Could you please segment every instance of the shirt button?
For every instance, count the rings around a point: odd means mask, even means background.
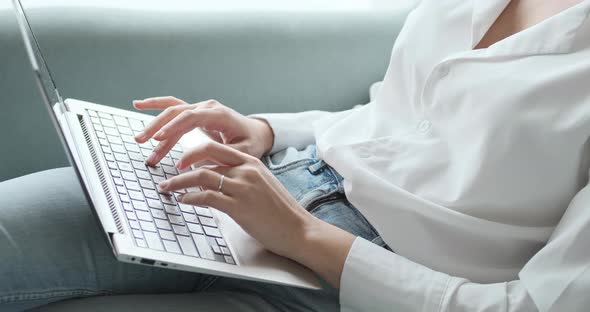
[[[424,133],[428,131],[431,127],[431,122],[427,120],[422,120],[418,123],[417,130]]]

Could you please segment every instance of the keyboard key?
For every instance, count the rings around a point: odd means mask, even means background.
[[[110,162],[115,162],[116,160],[112,154],[103,154],[106,160]]]
[[[133,229],[140,229],[140,225],[138,221],[134,220],[129,220],[130,226]]]
[[[177,204],[176,203],[176,201],[173,196],[167,195],[168,194],[163,194],[159,197],[161,197],[161,201],[166,204],[173,205]]]
[[[190,234],[186,227],[185,226],[181,226],[173,224],[172,225],[173,230],[176,234],[180,235],[189,236]]]
[[[133,173],[125,171],[121,171],[121,175],[123,179],[130,181],[137,181],[137,179],[135,175]]]
[[[180,144],[175,144],[172,148],[172,150],[178,152],[182,153],[183,151],[183,150]]]
[[[152,216],[155,218],[167,220],[168,219],[166,214],[163,210],[155,209],[151,209]]]
[[[157,233],[148,232],[144,232],[145,239],[149,247],[150,248],[158,250],[164,250],[164,249],[159,236]]]
[[[162,239],[174,241],[176,241],[176,237],[172,231],[164,230],[159,230],[160,235]]]
[[[133,168],[130,164],[121,162],[117,164],[119,165],[118,166],[121,171],[132,172],[134,172]]]
[[[124,186],[125,184],[123,179],[118,177],[114,177],[113,180],[115,184],[115,185]]]
[[[118,193],[121,194],[127,194],[127,189],[123,186],[116,186],[117,190]]]
[[[108,135],[117,136],[119,135],[117,130],[113,128],[112,128],[107,127],[103,128],[104,132]]]
[[[199,217],[200,223],[207,226],[212,227],[217,227],[217,225],[213,218],[206,217],[200,216]]]
[[[222,237],[221,233],[217,228],[213,228],[205,226],[203,228],[206,234],[209,236],[221,238]]]
[[[212,218],[213,216],[213,215],[209,208],[199,206],[195,206],[194,208],[196,213],[201,216],[204,216]]]
[[[147,244],[144,239],[136,239],[138,238],[135,239],[136,243],[139,247],[146,248],[148,247]]]
[[[97,112],[98,116],[107,120],[112,120],[112,116],[110,114],[103,112]]]
[[[168,230],[172,230],[171,224],[170,224],[168,220],[158,219],[154,219],[155,224],[157,228],[162,229]]]
[[[95,131],[96,136],[100,139],[107,139],[107,138],[106,134],[102,131]]]
[[[139,179],[139,183],[143,189],[149,189],[153,190],[156,188],[151,180]]]
[[[154,224],[155,223],[140,220],[139,222],[143,230],[146,231],[156,232],[156,228]]]
[[[121,134],[132,135],[133,135],[133,133],[131,129],[126,127],[120,127],[122,126],[118,127],[118,129]]]
[[[145,158],[139,153],[133,152],[129,152],[129,158],[133,160],[139,161],[140,162],[144,162]]]
[[[187,204],[179,203],[178,202],[181,211],[188,213],[194,213],[194,209],[193,206]]]
[[[159,200],[149,199],[148,197],[147,202],[149,207],[154,208],[160,209],[164,209],[164,207],[160,201]]]
[[[173,150],[169,152],[171,153],[170,154],[173,159],[180,159],[182,157],[182,153],[180,152],[178,152]]]
[[[94,117],[98,117],[98,115],[96,111],[91,110],[87,110],[87,112],[89,115],[90,116]]]
[[[108,119],[101,118],[101,122],[104,127],[107,127],[116,128],[116,127],[115,123],[111,120],[106,120]]]
[[[126,188],[130,190],[141,191],[141,187],[139,183],[132,181],[125,181]]]
[[[107,163],[108,167],[112,170],[117,170],[118,168],[117,164],[114,162],[107,161]]]
[[[140,148],[144,148],[147,149],[152,150],[153,147],[150,141],[149,140],[143,143],[139,143]]]
[[[140,230],[134,229],[132,230],[134,237],[139,238],[143,238],[142,231]]]
[[[149,171],[152,175],[155,175],[163,177],[164,175],[164,174],[163,170],[159,167],[147,167]]]
[[[166,250],[167,251],[173,253],[182,254],[182,252],[177,242],[168,240],[162,240],[163,244]]]
[[[151,180],[151,176],[150,175],[147,171],[138,170],[136,173],[137,177],[147,180]]]
[[[137,220],[137,218],[135,214],[136,213],[134,213],[130,211],[126,211],[126,215],[128,220]]]
[[[179,215],[181,214],[180,211],[177,206],[173,205],[164,204],[164,208],[165,210],[168,214]]]
[[[133,144],[129,143],[125,143],[125,148],[129,151],[135,152],[139,153],[140,151],[139,147],[134,143]]]
[[[141,201],[133,200],[132,203],[134,208],[138,210],[145,211],[149,211],[149,210],[145,202]]]
[[[147,221],[151,221],[153,220],[150,213],[149,212],[141,211],[136,211],[137,218],[140,220]]]
[[[160,198],[157,192],[153,190],[145,189],[144,191],[144,195],[148,198],[157,199],[155,200],[160,200]]]
[[[167,174],[174,175],[174,176],[179,174],[175,167],[166,165],[162,165],[162,167],[163,171]]]
[[[124,202],[122,203],[123,205],[123,209],[126,211],[134,211],[134,209],[131,203],[128,203]]]
[[[183,218],[180,216],[169,214],[168,217],[171,223],[180,225],[184,225],[185,224]]]
[[[141,148],[141,154],[145,157],[147,157],[152,154],[152,151],[150,147],[150,149],[146,148]]]
[[[119,153],[115,153],[114,156],[114,157],[118,162],[122,162],[129,163],[130,161],[129,157],[127,155]]]
[[[121,135],[121,139],[123,142],[135,144],[136,142],[133,136],[129,135]]]
[[[120,194],[119,196],[122,202],[125,202],[130,203],[131,201],[128,195],[126,195]]]
[[[207,236],[207,240],[212,249],[214,253],[221,254],[222,254],[222,252],[215,239],[216,238],[208,237]]]
[[[96,117],[91,116],[91,118],[90,118],[93,124],[100,124],[100,119]]]
[[[199,257],[199,254],[193,242],[189,237],[183,236],[178,236],[178,241],[184,254],[191,256],[198,257]]]
[[[152,177],[154,182],[157,184],[159,184],[161,182],[167,180],[162,176],[154,176]]]
[[[121,177],[121,173],[118,171],[120,170],[114,169],[109,170],[111,171],[111,174],[114,178]]]
[[[110,143],[108,142],[109,141],[103,138],[99,138],[98,140],[100,145],[103,146],[110,146]]]
[[[204,232],[200,224],[188,223],[187,224],[188,230],[192,233],[200,234],[204,234]]]
[[[218,245],[223,246],[227,246],[227,245],[224,239],[222,238],[218,238],[216,239],[218,244]]]
[[[132,161],[132,166],[136,169],[142,171],[148,171],[148,168],[143,161],[134,161],[136,160]]]
[[[134,119],[129,119],[128,121],[131,128],[132,129],[136,131],[141,131],[144,129],[144,125],[143,125],[142,121]]]
[[[221,250],[224,255],[231,255],[231,254],[230,250],[226,247],[220,247]]]
[[[119,145],[123,144],[123,141],[118,137],[110,135],[107,135],[107,140],[112,144],[119,144]]]
[[[113,153],[110,147],[108,146],[101,146],[103,153],[107,154],[111,154]]]
[[[128,125],[126,118],[119,116],[115,116],[114,114],[113,118],[115,122],[117,125],[127,127]]]
[[[174,164],[172,160],[169,156],[167,156],[163,158],[160,162],[162,165],[173,166],[174,166]]]
[[[214,260],[215,258],[211,249],[211,248],[204,235],[196,234],[192,234],[192,237],[202,258],[208,259],[210,260]]]
[[[135,199],[133,200],[144,201],[145,199],[143,195],[142,192],[138,191],[135,191],[129,190],[129,194],[130,198]]]
[[[199,223],[199,220],[198,220],[196,215],[187,213],[183,213],[183,216],[186,222],[195,223]]]
[[[224,256],[224,258],[226,262],[226,263],[231,264],[235,264],[235,263],[232,257],[230,256]]]

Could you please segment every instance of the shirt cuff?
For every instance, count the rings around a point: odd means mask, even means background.
[[[434,271],[404,258],[383,248],[358,237],[352,245],[346,260],[341,277],[340,292],[341,311],[345,312],[360,311],[439,311],[444,301],[446,290],[451,282],[451,277],[446,274]]]

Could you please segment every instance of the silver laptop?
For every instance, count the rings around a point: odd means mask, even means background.
[[[159,182],[182,173],[177,171],[174,165],[186,149],[209,139],[204,133],[197,129],[185,135],[180,141],[156,167],[149,167],[143,162],[157,142],[151,141],[141,145],[135,142],[134,137],[153,117],[148,115],[73,99],[62,100],[43,57],[38,43],[33,33],[20,0],[12,0],[17,20],[41,95],[71,163],[75,170],[89,204],[102,227],[115,256],[120,261],[144,265],[224,276],[316,289],[320,287],[316,275],[308,269],[288,259],[276,255],[266,250],[229,217],[220,211],[206,207],[193,206],[177,203],[176,196],[183,192],[199,192],[198,188],[185,190],[178,193],[166,194],[158,192],[157,186]]]

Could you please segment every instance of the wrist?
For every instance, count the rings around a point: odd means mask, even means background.
[[[271,151],[274,144],[274,132],[267,120],[261,118],[253,117],[248,117],[255,122],[257,128],[256,132],[259,136],[261,145],[263,151],[263,155],[267,154]]]
[[[320,275],[334,287],[339,289],[340,283],[340,277],[350,249],[356,237],[348,232],[314,217],[310,216],[312,220],[307,223],[297,246],[293,250],[293,254],[292,259],[311,269]]]

